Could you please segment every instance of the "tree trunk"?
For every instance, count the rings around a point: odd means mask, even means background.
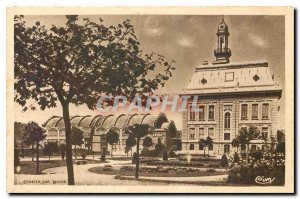
[[[40,173],[39,168],[39,144],[40,143],[36,142],[36,173],[39,174]]]
[[[77,158],[77,145],[75,143],[75,161]]]
[[[204,152],[204,159],[205,157],[205,147],[203,148]]]
[[[139,175],[139,143],[140,139],[137,139],[137,148],[136,146],[137,152],[137,156],[136,165],[135,178],[138,179]]]
[[[250,162],[249,161],[249,144],[247,144],[246,158],[246,163]]]
[[[132,156],[132,148],[130,149],[131,153],[131,158]]]
[[[113,143],[111,146],[111,157],[113,157]]]
[[[73,166],[72,153],[71,134],[71,127],[69,115],[69,104],[67,103],[62,103],[63,112],[63,116],[65,125],[66,146],[66,161],[67,165],[68,181],[68,185],[73,185],[75,184]]]
[[[32,142],[31,154],[32,152],[32,161],[34,161],[34,144]]]
[[[209,147],[208,149],[208,158],[209,156]]]
[[[49,162],[50,160],[50,153],[49,155]]]

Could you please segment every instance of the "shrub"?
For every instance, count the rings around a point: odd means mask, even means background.
[[[235,152],[233,160],[234,163],[238,163],[240,159],[240,158],[237,152]]]
[[[167,151],[164,151],[163,155],[163,159],[164,161],[168,161],[168,155]]]
[[[220,162],[220,166],[223,167],[227,167],[228,165],[228,158],[226,154],[223,154],[223,155]]]
[[[138,153],[134,152],[132,158],[132,163],[135,164],[136,164],[138,160],[137,154]]]
[[[81,155],[83,160],[87,157],[85,156],[87,155],[83,154]]]
[[[254,159],[256,161],[260,161],[262,159],[263,155],[264,154],[260,151],[256,151],[251,154],[251,155]]]
[[[173,157],[171,158],[177,157],[176,153],[174,152],[176,151],[170,150],[169,153],[169,157]]]
[[[149,157],[150,155],[150,150],[146,147],[144,147],[141,152],[140,155],[142,156]]]
[[[285,166],[284,155],[280,154],[269,154],[267,155],[263,155],[263,159],[260,161],[251,161],[248,165],[244,164],[238,165],[233,168],[229,170],[228,178],[228,182],[232,183],[243,184],[257,184],[256,180],[257,176],[262,176],[260,177],[275,179],[272,183],[267,185],[284,185],[285,177]]]
[[[277,147],[276,145],[276,150],[274,151],[281,153],[285,153],[285,142],[280,142],[282,143],[278,143]]]

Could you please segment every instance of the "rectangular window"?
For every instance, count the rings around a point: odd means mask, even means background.
[[[248,110],[248,105],[246,104],[242,104],[241,113],[241,119],[243,120],[247,120]]]
[[[224,133],[224,140],[230,140],[230,133]]]
[[[252,119],[254,120],[258,119],[258,104],[252,104]]]
[[[268,127],[262,127],[262,137],[264,138],[268,138]]]
[[[203,120],[205,119],[204,115],[205,117],[205,112],[204,108],[206,108],[202,105],[200,106],[199,107],[199,120]]]
[[[194,150],[194,144],[190,144],[190,150]]]
[[[214,139],[214,128],[209,128],[208,131],[208,136],[212,139]]]
[[[199,139],[205,139],[205,135],[204,128],[199,128]]]
[[[195,106],[190,106],[190,120],[195,120],[196,119],[195,116]]]
[[[214,105],[209,105],[209,120],[214,120],[214,116],[215,118],[214,113],[214,109],[215,111]]]
[[[199,150],[204,150],[204,146],[201,142],[199,145]]]
[[[194,140],[195,138],[195,129],[193,128],[191,128],[189,134],[189,138],[190,140]]]
[[[268,119],[269,117],[269,104],[266,104],[266,103],[262,105],[262,119]]]

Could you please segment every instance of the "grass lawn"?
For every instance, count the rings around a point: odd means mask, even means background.
[[[21,161],[20,164],[20,172],[18,173],[15,171],[16,174],[36,174],[36,162],[28,161]],[[41,172],[42,170],[54,167],[66,166],[66,162],[63,160],[42,160],[44,161],[40,161],[39,165],[40,169]]]
[[[213,172],[194,170],[184,170],[180,169],[176,170],[158,170],[155,168],[145,168],[141,167],[140,170],[139,174],[140,176],[149,177],[187,177],[206,176],[210,176],[223,175],[228,173],[225,171],[213,171]],[[122,170],[111,168],[110,169],[103,167],[99,166],[99,167],[90,168],[89,171],[93,173],[111,175],[130,176],[134,176],[135,174],[135,168],[129,169],[120,169]]]
[[[15,174],[36,174],[36,162],[30,161],[21,161],[20,163],[20,167],[21,169],[19,173],[16,172],[16,168],[15,170]],[[40,173],[43,170],[50,168],[64,166],[66,166],[66,161],[64,160],[41,160],[39,164],[40,169]],[[101,161],[99,160],[87,160],[88,162],[88,164],[94,164],[101,163]],[[76,160],[73,160],[73,164],[75,164],[75,161]],[[80,159],[77,159],[76,161],[80,161]]]

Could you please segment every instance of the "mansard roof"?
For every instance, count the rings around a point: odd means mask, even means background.
[[[274,80],[274,76],[271,75],[267,62],[258,62],[256,63],[233,63],[214,65],[202,65],[196,68],[196,70],[191,79],[187,87],[181,94],[182,95],[195,94],[199,95],[204,94],[218,94],[229,93],[248,92],[271,91],[277,91],[281,94],[281,89],[279,85]]]

